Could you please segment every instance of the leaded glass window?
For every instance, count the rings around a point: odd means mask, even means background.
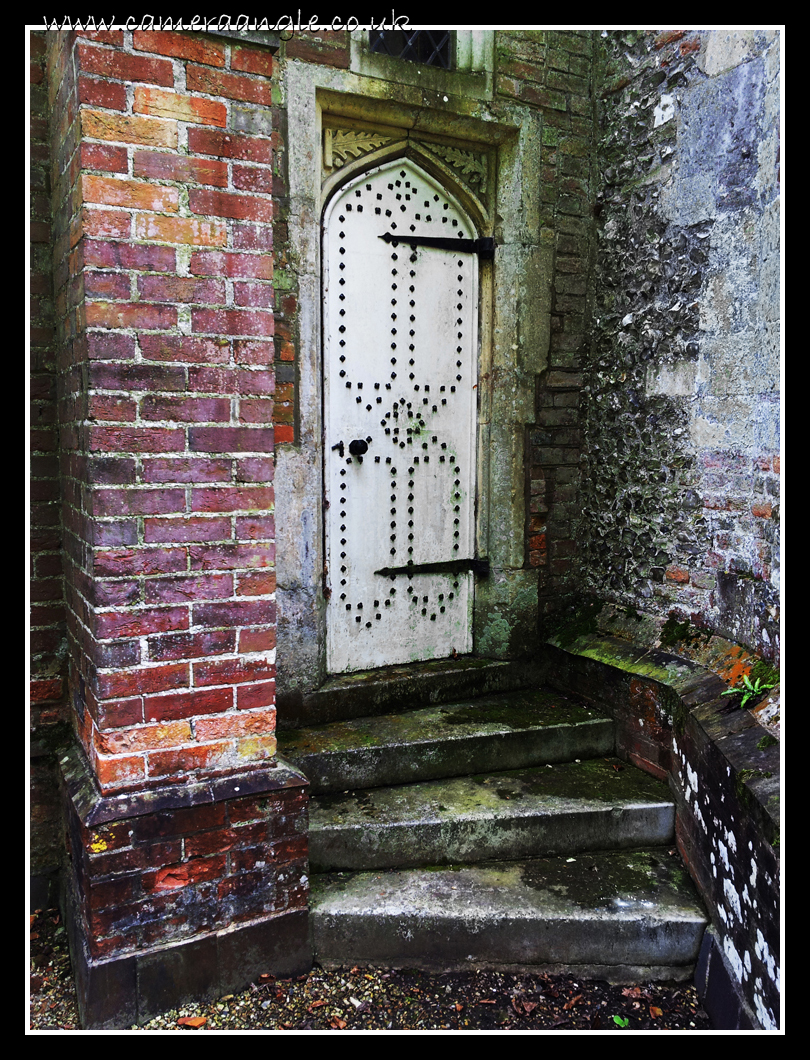
[[[371,30],[369,36],[369,42],[371,51],[449,70],[453,68],[452,30]]]

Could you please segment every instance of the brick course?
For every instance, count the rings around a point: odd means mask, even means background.
[[[536,419],[526,438],[526,566],[541,570],[541,609],[552,608],[567,584],[574,564],[570,504],[575,500],[581,450],[579,423],[580,354],[585,340],[586,298],[590,248],[593,237],[589,220],[592,155],[592,130],[579,116],[589,114],[592,38],[587,34],[521,30],[497,32],[497,93],[542,110],[544,150],[541,189],[542,223],[555,240],[549,369],[538,379]]]

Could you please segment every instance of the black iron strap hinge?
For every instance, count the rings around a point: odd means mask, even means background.
[[[490,572],[489,560],[485,558],[471,558],[454,560],[420,563],[409,562],[406,566],[383,568],[373,573],[384,576],[402,574],[457,574],[471,570],[474,574],[484,577],[488,576]]]
[[[379,237],[388,243],[403,243],[410,246],[425,246],[460,252],[473,253],[484,259],[494,259],[495,243],[492,237],[484,237],[476,239],[457,239],[446,237],[414,236],[401,236],[387,232]]]

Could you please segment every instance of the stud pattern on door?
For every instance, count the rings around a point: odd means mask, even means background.
[[[453,237],[468,242],[477,235],[467,215],[439,184],[410,161],[402,160],[362,175],[338,192],[326,209],[324,223],[324,390],[328,667],[334,673],[471,652],[472,575],[458,562],[474,556],[475,476],[475,390],[477,366],[478,260],[474,253],[399,243],[396,235]],[[407,568],[444,563],[451,570],[419,572]]]

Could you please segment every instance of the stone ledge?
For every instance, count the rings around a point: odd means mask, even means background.
[[[100,793],[81,749],[74,742],[59,755],[59,763],[67,793],[80,820],[89,828],[106,822],[224,801],[298,787],[307,788],[309,783],[303,773],[282,759],[276,758],[272,767],[266,767],[210,778],[192,783],[149,787],[116,795],[105,796]]]
[[[688,715],[722,754],[732,772],[750,794],[759,814],[761,827],[769,842],[778,834],[779,820],[778,800],[781,769],[779,744],[760,749],[757,744],[768,734],[753,712],[738,709],[723,696],[727,683],[706,665],[654,648],[645,648],[615,637],[601,634],[587,634],[577,638],[564,648],[550,640],[548,647],[615,669],[642,681],[649,681],[661,687],[663,711],[674,736],[682,729]]]
[[[617,749],[620,754],[656,776],[667,776],[677,804],[676,836],[680,852],[710,912],[715,931],[698,986],[716,1029],[776,1029],[779,1024],[779,883],[780,749],[751,711],[741,710],[722,696],[728,682],[718,675],[716,664],[740,656],[726,641],[701,662],[661,650],[650,643],[651,624],[643,644],[601,633],[584,633],[563,644],[549,640],[541,649],[541,670],[547,683],[591,698],[612,713],[617,725]]]

